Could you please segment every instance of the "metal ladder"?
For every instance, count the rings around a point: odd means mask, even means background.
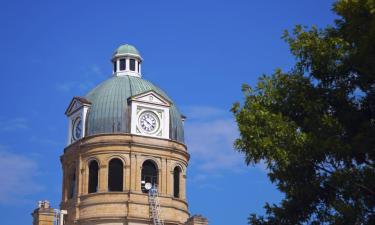
[[[64,225],[64,215],[68,214],[67,213],[67,211],[65,210],[54,209],[54,225]]]
[[[158,195],[158,191],[156,187],[154,185],[149,191],[149,199],[151,215],[153,219],[153,224],[156,225],[164,225],[164,221],[161,219],[160,214],[160,207]]]

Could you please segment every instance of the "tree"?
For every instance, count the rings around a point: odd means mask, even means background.
[[[245,100],[243,104],[235,103],[232,108],[241,135],[235,142],[235,148],[245,154],[245,160],[248,165],[263,162],[267,165],[269,178],[285,196],[278,205],[266,203],[264,216],[250,215],[249,224],[259,225],[266,224],[375,224],[375,0],[343,0],[333,3],[333,11],[339,16],[332,27],[321,28],[296,26],[291,33],[286,31],[282,38],[289,44],[292,53],[296,58],[296,65],[288,72],[277,70],[273,75],[262,75],[255,87],[243,85]]]

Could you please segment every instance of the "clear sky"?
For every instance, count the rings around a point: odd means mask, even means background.
[[[189,208],[192,214],[200,213],[207,217],[212,225],[245,225],[250,212],[263,213],[264,202],[278,203],[282,196],[268,180],[266,170],[260,165],[249,167],[244,164],[243,157],[233,150],[233,141],[238,135],[236,125],[229,110],[233,102],[242,100],[241,86],[244,82],[254,86],[259,75],[272,73],[277,67],[288,71],[294,60],[290,54],[287,46],[280,38],[284,29],[292,29],[295,24],[325,26],[333,23],[334,16],[331,10],[331,1],[323,0],[256,1],[244,0],[219,1],[215,0],[161,1],[76,1],[37,1],[1,0],[0,5],[0,149],[0,212],[2,225],[31,225],[32,218],[30,214],[35,207],[38,200],[49,199],[54,207],[58,207],[61,195],[61,167],[59,159],[67,140],[67,121],[64,112],[73,96],[83,96],[93,87],[111,76],[110,58],[114,50],[121,44],[128,43],[135,45],[140,51],[144,59],[143,68],[143,78],[151,81],[166,91],[187,118],[186,125],[186,138],[191,157],[187,179]]]

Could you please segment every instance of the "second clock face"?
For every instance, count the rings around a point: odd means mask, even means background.
[[[141,114],[139,117],[139,122],[138,120],[139,126],[143,132],[150,134],[151,134],[157,131],[159,127],[159,119],[157,115],[154,112],[150,111],[146,111],[142,113]]]
[[[74,121],[73,130],[73,139],[75,140],[79,140],[77,139],[81,138],[82,132],[82,125],[81,125],[82,123],[80,118],[77,118],[75,122]]]

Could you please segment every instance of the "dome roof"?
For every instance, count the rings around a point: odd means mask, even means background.
[[[166,93],[148,81],[134,76],[115,76],[101,83],[87,94],[85,98],[91,102],[91,107],[87,119],[87,135],[101,134],[106,133],[130,133],[130,110],[128,106],[128,98],[148,91],[153,91],[170,101],[172,104],[170,108],[170,139],[175,140],[180,142],[184,142],[184,133],[181,114]]]
[[[128,44],[124,44],[117,48],[113,55],[114,56],[121,55],[125,55],[129,54],[131,55],[135,55],[139,57],[141,57],[139,51],[133,46]]]

